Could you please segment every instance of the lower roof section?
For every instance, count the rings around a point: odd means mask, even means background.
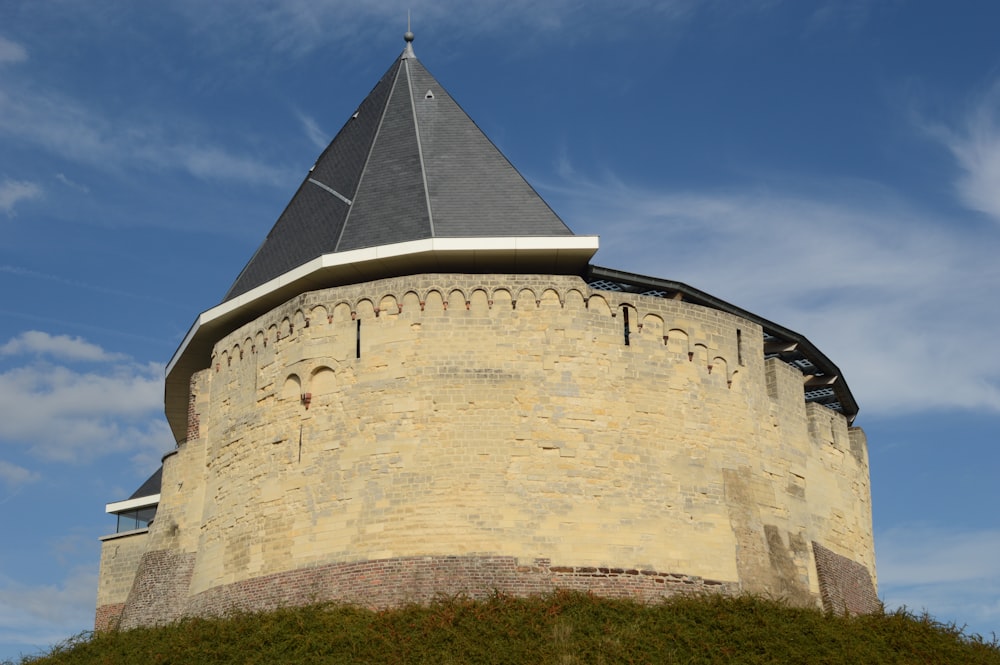
[[[641,275],[619,270],[589,265],[586,281],[594,289],[629,293],[682,300],[737,315],[760,325],[763,330],[765,345],[765,358],[777,357],[803,373],[804,401],[818,403],[845,415],[849,424],[853,422],[860,408],[837,366],[804,336],[755,314],[680,282]]]

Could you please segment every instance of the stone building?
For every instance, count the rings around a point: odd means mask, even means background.
[[[646,599],[699,591],[756,592],[838,611],[864,612],[877,606],[866,439],[853,421],[858,407],[838,368],[803,336],[682,283],[592,265],[598,238],[574,235],[414,56],[409,32],[406,47],[309,171],[297,192],[220,304],[200,314],[166,369],[165,411],[178,446],[164,457],[162,469],[131,497],[106,507],[120,518],[118,532],[103,538],[96,625],[132,627],[203,614],[332,600],[384,607],[447,595],[523,594],[565,588]]]

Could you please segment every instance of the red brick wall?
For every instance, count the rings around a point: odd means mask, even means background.
[[[234,610],[258,611],[328,601],[345,602],[375,608],[424,603],[443,596],[485,597],[496,592],[514,595],[528,595],[562,589],[581,591],[608,597],[626,597],[649,601],[676,595],[708,592],[739,594],[740,584],[652,570],[551,565],[548,559],[536,559],[531,566],[518,565],[514,556],[425,556],[331,564],[295,570],[216,587],[192,597],[186,597],[194,556],[161,551],[146,553],[127,603],[98,608],[95,626],[99,631],[113,626],[120,616],[122,628],[166,622],[185,616],[221,614]],[[874,611],[881,607],[868,569],[814,542],[813,547],[824,608],[831,612],[856,614]]]
[[[194,380],[192,378],[192,388],[189,399],[188,414],[187,436],[186,440],[190,441],[196,439],[200,436],[200,415],[196,410],[196,395],[193,389]]]
[[[122,628],[131,628],[141,625],[151,625],[170,622],[185,614],[184,609],[188,596],[195,558],[195,554],[185,554],[164,550],[145,552],[140,562],[133,585],[121,614],[120,624]]]
[[[518,566],[514,557],[494,556],[427,556],[324,565],[267,576],[210,589],[188,600],[186,613],[196,615],[221,614],[234,609],[258,610],[328,601],[340,601],[378,608],[426,602],[442,596],[485,597],[495,592],[518,596],[567,589],[589,592],[608,597],[630,597],[649,600],[675,595],[710,591],[733,594],[738,592],[738,584],[657,571],[615,568],[550,566],[546,559],[538,559],[533,566]]]
[[[117,603],[97,607],[94,627],[95,631],[105,631],[117,626],[119,620],[126,603]]]
[[[817,543],[812,542],[813,550],[824,609],[835,614],[860,614],[874,612],[881,608],[870,573],[866,567],[843,556],[839,555]]]

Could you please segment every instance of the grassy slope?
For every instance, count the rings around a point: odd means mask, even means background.
[[[188,619],[166,627],[82,636],[31,662],[35,665],[258,663],[307,664],[332,663],[595,663],[851,663],[1000,664],[1000,644],[964,635],[959,629],[903,612],[849,618],[833,616],[762,599],[713,597],[674,600],[653,606],[570,593],[523,599],[497,597],[484,601],[444,600],[427,607],[416,606],[381,612],[331,605],[282,610],[274,613],[237,615],[224,619]]]

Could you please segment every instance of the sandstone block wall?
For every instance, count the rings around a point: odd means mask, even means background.
[[[747,320],[716,310],[650,296],[592,291],[577,277],[506,275],[418,275],[306,293],[230,334],[216,345],[212,365],[193,377],[190,437],[165,464],[161,504],[146,550],[187,556],[192,563],[182,613],[288,601],[289,588],[303,589],[294,602],[357,597],[379,605],[412,593],[426,597],[426,568],[448,561],[445,589],[479,590],[473,568],[515,590],[580,585],[648,597],[677,592],[667,579],[784,596],[797,603],[816,604],[821,597],[813,541],[874,574],[867,455],[863,434],[832,410],[804,403],[801,373],[775,360],[764,361],[762,330]],[[383,571],[359,594],[358,570]]]

